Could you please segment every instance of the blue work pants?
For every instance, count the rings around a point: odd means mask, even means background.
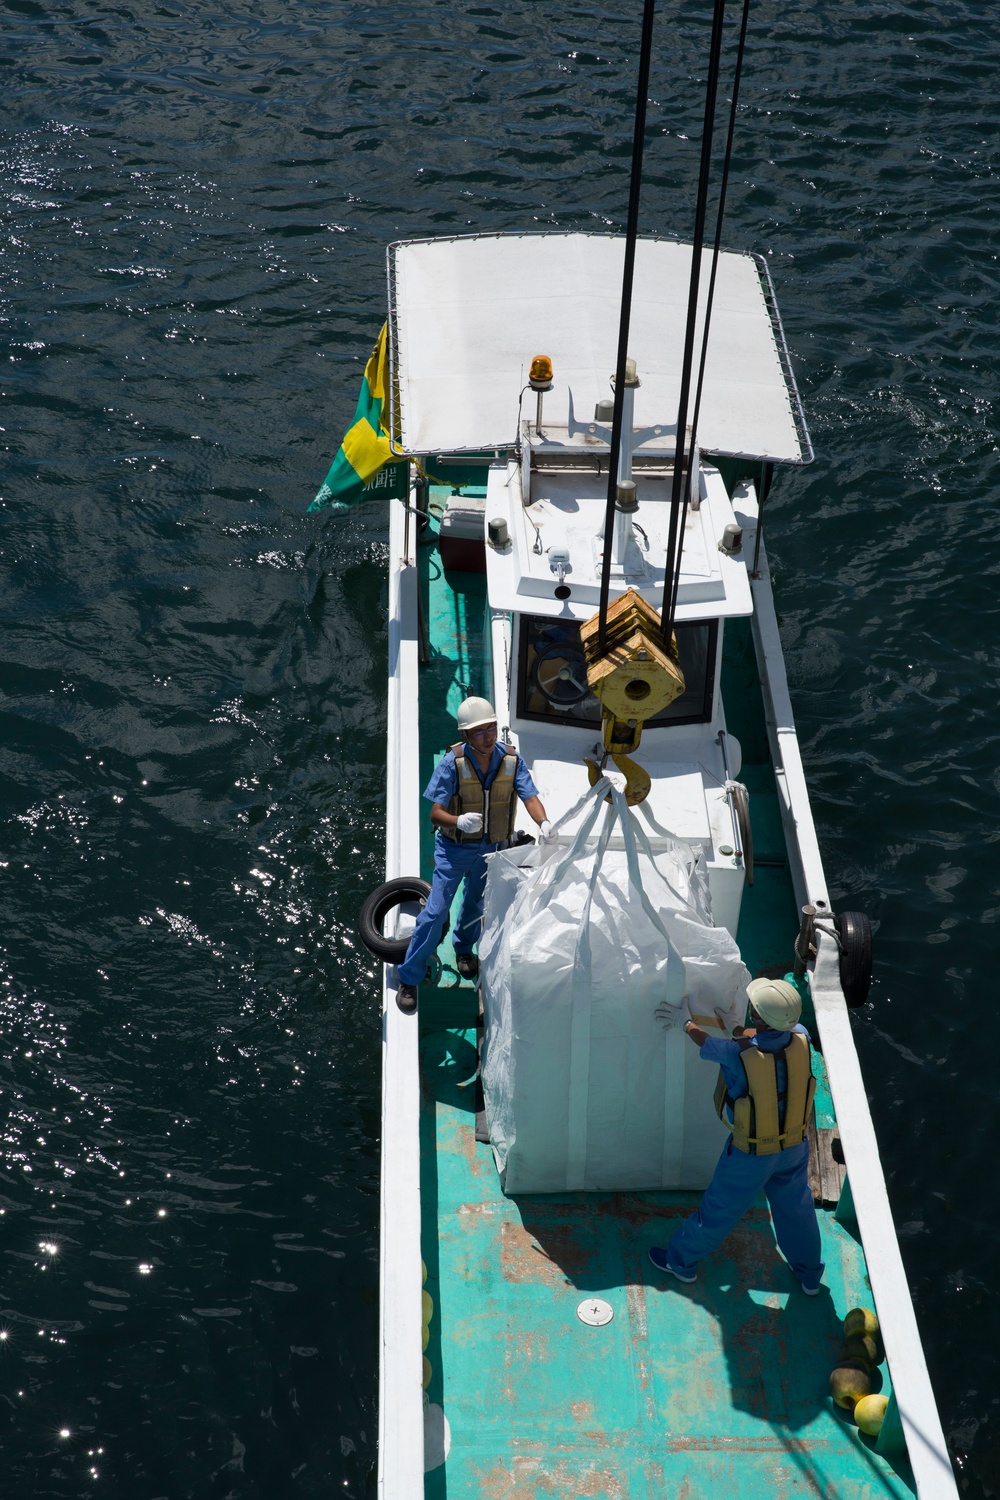
[[[414,986],[423,981],[429,960],[441,941],[446,920],[459,885],[464,880],[463,898],[453,938],[456,953],[470,953],[480,936],[487,871],[486,855],[504,846],[497,843],[461,844],[445,839],[438,833],[435,842],[435,865],[431,891],[418,918],[404,959],[397,969],[401,982]]]
[[[773,1154],[754,1156],[735,1149],[730,1138],[720,1157],[712,1179],[697,1210],[684,1221],[667,1245],[667,1259],[674,1268],[690,1277],[699,1261],[715,1249],[741,1218],[761,1191],[765,1194],[771,1213],[777,1242],[793,1273],[806,1288],[819,1287],[823,1272],[819,1229],[808,1177],[808,1142]]]

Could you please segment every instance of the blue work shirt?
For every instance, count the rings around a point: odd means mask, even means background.
[[[718,1063],[725,1079],[728,1093],[734,1100],[746,1096],[749,1092],[747,1077],[741,1060],[740,1038],[718,1038],[709,1036],[699,1050],[699,1055],[705,1060]],[[799,1023],[790,1031],[770,1031],[759,1034],[751,1039],[751,1045],[766,1053],[780,1053],[788,1046],[793,1031],[803,1035],[812,1042],[807,1029]],[[776,1059],[776,1080],[779,1096],[785,1093],[787,1086],[787,1066],[782,1056]],[[779,1105],[779,1119],[783,1121],[784,1110],[783,1101]],[[729,1119],[732,1124],[732,1111],[727,1103],[726,1110]]]
[[[438,803],[447,808],[458,789],[458,775],[454,754],[450,749],[435,768],[423,794],[424,798],[433,803]],[[467,759],[487,791],[490,787],[507,752],[498,740],[493,749],[487,770],[484,776],[471,747],[467,751]],[[517,795],[524,801],[538,795],[527,766],[518,754],[514,780]],[[445,848],[475,848],[467,841],[457,847],[455,841],[446,839],[438,829],[436,844]],[[500,847],[490,844],[489,849]]]

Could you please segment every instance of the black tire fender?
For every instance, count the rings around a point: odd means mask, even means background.
[[[861,1007],[867,1000],[871,984],[873,963],[872,952],[872,929],[870,921],[866,914],[858,912],[840,912],[834,920],[840,943],[840,982],[847,1005],[852,1008]]]
[[[431,890],[430,883],[418,877],[398,877],[379,886],[367,896],[360,909],[358,921],[358,934],[365,947],[377,958],[388,964],[397,964],[404,958],[409,940],[388,938],[383,934],[383,924],[387,915],[396,907],[406,902],[417,901],[422,908]]]

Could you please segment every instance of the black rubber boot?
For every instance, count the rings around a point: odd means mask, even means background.
[[[413,1015],[417,1011],[418,995],[417,988],[403,982],[399,982],[396,993],[396,1003],[401,1012],[408,1015]]]

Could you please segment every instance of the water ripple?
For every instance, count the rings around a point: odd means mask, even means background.
[[[384,243],[401,236],[532,227],[619,229],[624,217],[636,35],[632,17],[600,4],[378,4],[124,7],[107,0],[7,0],[0,156],[0,317],[4,330],[0,692],[0,883],[3,893],[0,1197],[7,1273],[0,1380],[9,1411],[4,1480],[10,1496],[225,1494],[371,1494],[375,1443],[378,1076],[377,970],[353,936],[358,893],[379,879],[383,855],[385,516],[376,510],[317,521],[302,513],[353,410],[363,357],[384,315]],[[996,1026],[989,991],[1000,890],[993,868],[999,779],[995,379],[997,44],[975,0],[763,4],[754,10],[730,193],[729,244],[768,251],[819,457],[812,469],[782,475],[769,503],[769,541],[795,705],[834,899],[868,910],[879,926],[874,1004],[856,1023],[905,1254],[943,1416],[970,1495],[1000,1488],[992,1399],[999,1215],[982,1188],[996,1093],[984,1064]],[[691,234],[708,15],[670,2],[658,14],[642,229]]]

